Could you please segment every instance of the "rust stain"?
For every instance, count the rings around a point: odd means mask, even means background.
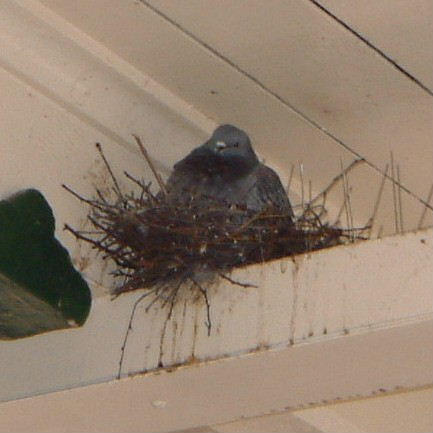
[[[292,258],[294,265],[292,269],[293,293],[292,308],[290,322],[289,338],[290,344],[294,344],[295,336],[295,330],[297,313],[298,295],[299,284],[298,277],[299,269],[300,267],[298,261]]]

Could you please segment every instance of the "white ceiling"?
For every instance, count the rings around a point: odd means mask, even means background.
[[[311,1],[261,0],[240,1],[184,0],[130,0],[120,3],[115,0],[85,1],[41,0],[42,3],[136,68],[151,77],[216,123],[231,122],[247,130],[262,155],[287,179],[292,165],[304,164],[304,190],[310,178],[315,192],[324,188],[341,169],[341,158],[346,165],[358,154],[369,161],[350,174],[350,182],[353,187],[351,201],[356,224],[363,225],[371,215],[381,178],[379,173],[390,161],[390,152],[399,168],[401,183],[414,194],[402,193],[405,230],[416,228],[423,208],[417,198],[426,199],[432,182],[433,152],[432,138],[433,100],[431,84],[433,33],[431,29],[433,6],[429,0],[401,1],[386,0],[351,3],[327,1],[322,2],[330,11],[353,27],[354,33]],[[392,184],[387,182],[378,217],[386,232],[394,232],[394,209]],[[292,190],[292,200],[298,203],[301,189],[300,170],[296,170]],[[343,194],[339,191],[330,201],[330,207],[340,208]],[[396,60],[407,73],[396,68],[389,59]],[[428,211],[426,224],[433,223],[433,212]],[[356,35],[355,30],[372,44],[375,50]]]
[[[433,54],[432,45],[433,23],[432,17],[433,11],[433,5],[430,1],[418,0],[413,1],[401,0],[365,0],[361,2],[354,2],[350,0],[319,0],[320,4],[326,7],[328,11],[343,21],[359,34],[368,40],[383,53],[393,60],[432,91],[433,87]]]

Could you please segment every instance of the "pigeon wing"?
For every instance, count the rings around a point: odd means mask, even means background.
[[[249,186],[249,192],[245,195],[247,207],[259,211],[269,208],[274,209],[287,215],[293,217],[293,211],[288,197],[279,177],[275,172],[275,171],[263,164],[259,164],[255,170],[250,174],[248,182]]]

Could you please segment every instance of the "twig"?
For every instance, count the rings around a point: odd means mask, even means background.
[[[110,165],[107,160],[104,154],[100,143],[96,143],[96,147],[102,158],[107,169],[112,179],[119,197],[124,201],[124,198],[121,190],[117,181],[116,177],[115,177]]]
[[[207,321],[206,325],[208,330],[208,336],[210,336],[211,330],[211,326],[210,309],[210,305],[208,297],[207,292],[194,278],[190,277],[189,278],[193,284],[198,288],[202,295],[205,301],[207,316]]]
[[[342,214],[346,207],[346,202],[347,198],[343,193],[344,197],[343,202],[340,208],[335,221],[333,224],[335,226],[339,225],[341,221],[340,220]]]
[[[343,198],[344,208],[346,219],[346,221],[347,227],[351,228],[350,222],[349,209],[349,193],[347,187],[348,189],[346,182],[346,177],[344,173],[342,161],[340,157],[340,163],[341,171],[343,174],[343,180],[342,184],[343,192]]]
[[[396,182],[392,182],[392,191],[393,201],[394,211],[394,215],[395,233],[399,233],[399,225],[398,210],[397,197],[396,186]],[[394,180],[395,180],[395,173],[394,162],[393,153],[391,150],[390,154],[391,166],[391,175]]]
[[[93,207],[95,207],[102,211],[105,211],[105,207],[99,203],[93,200],[87,199],[76,192],[63,183],[62,187],[76,198],[81,201]]]
[[[428,209],[425,205],[424,207],[420,217],[417,227],[419,229],[421,228],[424,222],[425,216],[427,212]],[[432,184],[429,191],[426,201],[428,203],[430,203],[431,200],[433,195],[433,182]]]
[[[288,181],[285,189],[286,195],[288,195],[290,191],[291,184],[293,177],[295,166],[294,164],[291,164],[291,168]]]
[[[378,210],[382,195],[384,188],[385,182],[387,178],[388,177],[384,176],[383,175],[380,187],[377,195],[376,198],[372,215],[367,222],[366,226],[370,226],[367,238],[370,238],[371,234],[374,224]],[[387,164],[384,171],[387,175],[389,167],[389,164]]]
[[[345,174],[346,173],[347,173],[360,163],[365,161],[366,160],[362,158],[358,158],[351,162],[352,163],[348,166],[341,172],[335,177],[333,179],[329,185],[321,192],[314,197],[310,202],[310,205],[317,201],[320,197],[325,195],[326,196],[327,194],[335,185],[337,183],[342,179]]]
[[[403,213],[402,196],[400,187],[398,187],[398,204],[399,212],[400,228],[400,232],[403,233],[404,232]],[[399,185],[401,185],[400,174],[400,167],[401,166],[397,165],[397,180]]]
[[[72,233],[76,238],[87,242],[92,244],[95,248],[99,249],[108,253],[112,253],[112,251],[105,247],[99,242],[85,236],[79,232],[70,227],[67,223],[64,226],[64,230],[66,230]]]
[[[170,307],[164,322],[163,328],[160,341],[159,356],[159,361],[158,365],[162,367],[163,365],[162,361],[163,355],[163,346],[166,334],[168,322],[169,322],[172,316],[176,298],[180,288],[184,280],[180,280],[179,285],[175,286],[173,290],[164,302],[162,303],[161,308],[162,310],[170,301]]]
[[[121,355],[120,357],[118,370],[117,379],[120,379],[121,375],[121,371],[122,369],[126,346],[129,334],[132,329],[132,325],[136,310],[141,301],[154,292],[156,290],[152,290],[146,293],[145,293],[138,298],[134,303],[130,316],[127,329],[124,335],[123,342],[121,348]]]
[[[184,281],[185,280],[181,278],[178,283],[178,284],[174,286],[174,287],[168,296],[162,303],[161,308],[164,308],[170,301],[171,303],[171,305],[169,317],[170,318],[174,303],[174,301],[180,288],[180,287]]]
[[[343,181],[345,185],[345,191],[346,189],[348,199],[347,200],[347,204],[349,219],[349,224],[348,228],[350,233],[353,233],[352,230],[354,226],[353,217],[351,198],[351,193],[352,189],[349,184],[348,176],[349,172],[344,170],[343,171]],[[355,240],[352,236],[351,240],[352,242]],[[342,164],[341,162],[341,166],[342,168]]]
[[[133,136],[141,151],[148,164],[154,175],[154,176],[157,181],[164,196],[167,196],[167,192],[166,187],[159,174],[155,168],[149,156],[147,151],[144,146],[139,136],[133,134]]]
[[[150,183],[147,185],[143,184],[142,182],[135,178],[126,171],[124,171],[124,175],[130,180],[141,188],[141,190],[140,203],[143,199],[145,193],[146,197],[150,199],[152,202],[152,204],[154,204],[158,201],[154,194],[151,193],[150,188]]]
[[[243,224],[242,224],[240,228],[233,233],[233,236],[244,231],[247,228],[255,221],[260,220],[264,215],[265,211],[263,211],[255,215],[250,218]]]
[[[300,163],[299,166],[300,177],[301,185],[301,205],[303,211],[304,209],[304,204],[305,200],[304,195],[304,170],[303,163]]]
[[[168,312],[168,316],[169,320],[171,318],[175,303],[175,301],[179,292],[181,286],[184,281],[182,280],[176,288],[176,289],[173,296],[171,297],[169,313]]]
[[[165,288],[163,284],[162,284],[156,288],[155,293],[155,298],[147,305],[145,310],[146,312],[147,313],[150,309],[157,301],[161,299],[160,292],[163,288]]]
[[[242,283],[237,281],[222,273],[218,273],[219,276],[224,279],[230,282],[231,284],[246,288],[257,288],[258,286],[248,283]]]

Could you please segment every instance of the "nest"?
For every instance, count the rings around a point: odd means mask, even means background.
[[[206,273],[216,274],[226,278],[233,268],[315,250],[342,243],[350,237],[343,229],[321,224],[318,214],[310,207],[292,224],[290,215],[278,215],[269,210],[258,214],[244,208],[231,206],[216,200],[191,197],[186,203],[174,204],[167,200],[164,194],[153,195],[150,191],[150,184],[144,184],[128,175],[141,189],[140,193],[118,194],[115,202],[108,202],[102,194],[98,192],[99,200],[89,200],[78,197],[90,205],[89,220],[97,230],[92,237],[66,226],[77,237],[88,242],[117,264],[115,275],[126,280],[112,292],[116,296],[128,291],[159,286],[176,286],[188,280],[197,285],[196,275]]]
[[[95,230],[84,232],[65,226],[76,238],[88,242],[107,259],[114,261],[116,265],[115,276],[123,280],[112,292],[114,298],[126,292],[145,288],[144,293],[135,301],[122,347],[118,377],[120,376],[126,343],[136,308],[145,297],[150,299],[146,311],[159,300],[161,308],[170,306],[166,320],[170,319],[180,288],[184,286],[198,290],[206,303],[208,336],[211,331],[210,304],[207,293],[207,283],[218,277],[223,278],[236,285],[247,287],[251,285],[235,281],[229,275],[234,268],[321,249],[362,239],[366,229],[343,229],[335,225],[325,224],[322,220],[326,212],[324,204],[327,192],[351,169],[362,160],[356,160],[338,175],[324,191],[309,202],[301,206],[297,216],[277,214],[271,209],[258,213],[239,206],[235,206],[210,198],[189,196],[187,191],[179,204],[168,199],[164,184],[152,164],[139,138],[134,137],[158,182],[160,190],[157,194],[151,192],[151,184],[137,179],[124,171],[125,176],[135,185],[128,191],[121,189],[98,143],[97,148],[112,178],[114,194],[105,194],[97,189],[93,200],[83,197],[65,185],[65,189],[90,207],[88,218]],[[322,204],[317,205],[318,198],[323,198]]]
[[[217,275],[235,283],[228,275],[233,268],[317,250],[362,239],[362,230],[345,229],[322,223],[322,217],[326,212],[323,205],[314,205],[316,198],[302,207],[300,215],[296,216],[277,214],[271,209],[258,213],[239,206],[235,206],[210,198],[187,196],[180,204],[168,200],[164,184],[152,164],[139,138],[134,137],[161,187],[157,194],[151,192],[151,183],[145,183],[124,172],[125,176],[135,185],[135,190],[122,191],[98,143],[97,148],[113,180],[114,197],[109,198],[97,189],[95,199],[85,198],[63,185],[73,195],[90,206],[89,219],[95,230],[91,232],[78,231],[69,226],[64,226],[78,238],[90,243],[108,259],[114,261],[117,267],[113,274],[124,279],[113,291],[114,297],[126,292],[144,288],[158,296],[189,281],[205,295],[206,291],[199,282],[202,275]],[[334,184],[342,174],[333,179]]]

